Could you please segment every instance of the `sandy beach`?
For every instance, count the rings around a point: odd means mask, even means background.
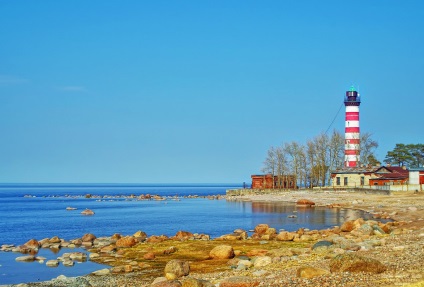
[[[111,265],[115,271],[122,267],[122,271],[115,274],[106,271],[104,275],[89,275],[76,278],[68,278],[61,276],[51,281],[3,286],[127,286],[275,286],[424,286],[424,194],[419,192],[397,193],[386,195],[354,192],[306,191],[281,192],[227,197],[230,201],[279,201],[296,203],[299,199],[307,199],[319,206],[330,208],[343,208],[364,210],[374,215],[373,221],[351,223],[359,225],[348,232],[344,226],[322,231],[300,230],[295,233],[294,239],[288,240],[281,239],[282,232],[273,235],[271,226],[263,233],[255,228],[255,234],[247,238],[240,237],[241,232],[211,240],[195,240],[191,238],[171,238],[156,242],[147,240],[129,248],[115,249],[113,261],[97,259],[101,262]],[[342,256],[353,255],[376,263],[370,267],[359,267],[359,270],[337,271],[337,260],[344,260]],[[165,278],[164,266],[169,261],[174,259],[188,262],[190,269],[189,274]],[[231,246],[236,254],[226,259],[211,259],[211,249],[221,245]],[[378,223],[380,218],[392,219],[394,223],[386,224]],[[326,241],[329,245],[317,247],[316,243]],[[172,247],[176,250],[167,254],[163,251]],[[372,225],[371,232],[363,232]],[[148,259],[145,255],[149,253],[154,257]],[[375,264],[382,267],[374,271]],[[124,267],[133,265],[137,268]],[[99,250],[89,250],[93,253]]]

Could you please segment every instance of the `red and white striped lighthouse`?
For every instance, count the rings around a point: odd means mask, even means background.
[[[345,121],[345,157],[344,162],[346,167],[354,167],[359,166],[360,156],[360,138],[359,115],[359,107],[361,102],[359,93],[352,86],[350,90],[346,92],[345,100],[344,103],[346,108]]]

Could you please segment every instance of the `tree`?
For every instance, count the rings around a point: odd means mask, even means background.
[[[384,161],[385,162],[389,164],[400,166],[404,166],[405,165],[412,160],[412,157],[408,148],[405,144],[396,144],[395,148],[391,151],[388,151],[386,157]]]
[[[277,168],[277,157],[276,150],[275,148],[271,146],[267,152],[267,156],[263,164],[264,164],[263,169],[262,167],[262,172],[270,174],[273,176],[275,176]],[[274,179],[273,181],[273,189],[274,187]]]
[[[302,146],[298,143],[293,141],[294,142],[284,144],[283,147],[284,150],[287,155],[288,159],[288,167],[290,173],[296,176],[296,185],[301,185],[301,181],[304,176],[305,172],[303,168],[303,163],[305,156],[304,147]]]
[[[374,155],[375,154],[371,154],[367,157],[367,161],[369,165],[373,166],[377,166],[381,165],[381,162],[376,159]]]
[[[378,142],[374,140],[371,138],[372,134],[370,133],[362,133],[360,137],[360,147],[361,160],[361,164],[366,165],[374,165],[368,160],[371,159],[375,159],[375,155],[374,154],[375,150],[378,146]]]
[[[411,167],[423,167],[424,165],[424,144],[410,144],[406,146],[409,149],[411,157],[412,157],[410,164]]]
[[[388,151],[385,160],[386,163],[400,166],[421,167],[424,165],[424,144],[396,144],[395,148],[391,151]]]
[[[310,182],[312,186],[325,185],[327,175],[328,167],[327,163],[328,157],[328,144],[329,140],[327,134],[321,134],[310,140],[307,143],[307,158],[309,162],[310,174]]]
[[[281,186],[283,177],[287,172],[288,169],[287,164],[287,157],[285,152],[283,148],[282,147],[278,147],[275,149],[275,153],[277,162],[277,175],[276,173],[278,180],[278,188],[279,188],[283,187]]]
[[[328,159],[328,170],[331,171],[335,169],[336,168],[343,166],[344,158],[344,149],[345,141],[343,135],[339,132],[335,130],[334,130],[329,140]],[[328,176],[327,185],[330,185],[330,180],[331,180],[330,176]]]

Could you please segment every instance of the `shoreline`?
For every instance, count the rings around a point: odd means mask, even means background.
[[[240,275],[258,281],[259,286],[312,286],[321,280],[329,286],[335,286],[343,281],[344,286],[392,286],[417,282],[423,282],[424,271],[421,270],[424,263],[424,255],[423,251],[424,241],[424,196],[420,193],[397,193],[390,195],[378,195],[348,192],[302,191],[294,191],[290,192],[278,192],[270,194],[261,194],[226,197],[230,201],[266,201],[295,203],[299,199],[306,198],[316,203],[316,206],[322,206],[330,208],[337,208],[356,209],[371,213],[377,218],[389,218],[401,223],[393,230],[400,230],[383,236],[369,237],[375,240],[379,243],[368,250],[360,250],[353,252],[373,257],[387,257],[383,262],[387,267],[388,271],[382,273],[390,276],[361,274],[349,275],[353,282],[345,282],[349,276],[343,273],[328,274],[311,279],[299,279],[294,273],[291,261],[295,259],[300,262],[306,261],[310,265],[325,266],[334,255],[332,251],[322,256],[311,249],[312,245],[323,239],[300,242],[307,246],[304,253],[287,258],[280,257],[279,262],[273,262],[268,266],[264,266],[261,270],[257,268],[239,271],[227,267],[223,269],[218,267],[219,272],[191,272],[189,277],[180,278],[181,283],[188,278],[206,279],[217,287],[225,279]],[[147,279],[148,270],[143,269],[142,271],[101,276],[87,275],[71,278],[62,278],[49,281],[16,285],[0,285],[4,286],[35,286],[39,287],[50,286],[70,286],[79,280],[88,286],[116,286],[120,282],[130,282],[123,286],[151,286],[154,277]],[[274,245],[275,241],[266,243],[250,238],[245,243],[252,242],[255,248],[264,247]],[[233,245],[236,241],[215,239],[210,241]],[[138,243],[154,250],[158,244]],[[277,242],[286,248],[291,248],[283,242]],[[265,272],[260,276],[254,274],[259,271]],[[280,268],[288,267],[285,273]],[[193,245],[201,242],[187,242]],[[291,281],[283,280],[289,276]],[[348,237],[352,234],[342,234]],[[244,241],[237,239],[237,243]],[[392,252],[383,252],[388,249]],[[128,256],[128,252],[122,256]],[[399,268],[403,264],[405,268]]]

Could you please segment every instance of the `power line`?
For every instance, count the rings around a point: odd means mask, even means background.
[[[329,126],[325,132],[326,135],[327,133],[333,124],[337,117],[340,111],[344,104],[344,102],[342,102],[335,116]]]

